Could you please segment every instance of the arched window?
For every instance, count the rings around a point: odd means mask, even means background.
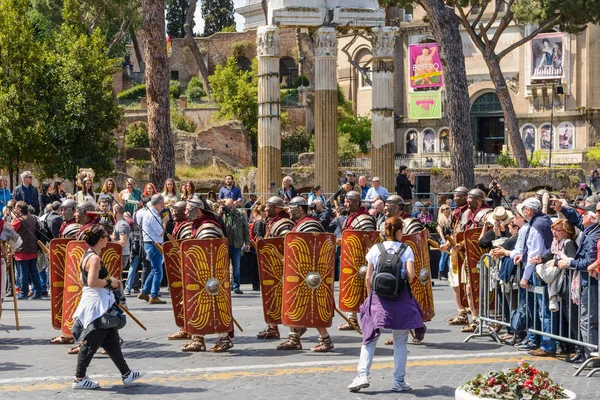
[[[358,81],[358,89],[371,88],[372,85],[369,83],[367,77],[372,80],[371,64],[372,56],[372,52],[368,49],[361,49],[357,54],[355,58],[355,63],[365,70],[365,74],[360,72],[362,71],[356,70]]]
[[[526,152],[533,153],[536,148],[536,127],[531,124],[525,124],[520,128],[521,135],[525,148]]]
[[[414,154],[418,153],[418,131],[414,129],[411,129],[406,132],[405,137],[405,153],[408,154]]]
[[[291,57],[282,57],[280,60],[280,83],[283,83],[286,88],[292,88],[295,80],[298,75],[298,67],[295,60]]]
[[[249,59],[243,56],[238,56],[236,59],[239,69],[243,71],[251,71],[252,69],[252,65]]]
[[[435,147],[436,135],[435,131],[431,128],[427,128],[422,131],[422,153],[434,153],[435,151]]]
[[[450,150],[450,132],[448,127],[442,127],[438,132],[439,143],[438,146],[439,151],[443,153],[445,152],[449,152]]]

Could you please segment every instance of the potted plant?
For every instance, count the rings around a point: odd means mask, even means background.
[[[460,387],[456,389],[455,398],[459,400],[516,399],[547,400],[571,400],[576,399],[576,395],[550,379],[547,372],[536,369],[534,366],[523,361],[519,363],[518,367],[497,372],[490,372],[484,375],[480,374],[474,379],[469,381]]]

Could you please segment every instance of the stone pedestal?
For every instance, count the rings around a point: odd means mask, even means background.
[[[337,130],[338,126],[337,111],[338,104],[337,91],[337,43],[336,30],[331,27],[320,27],[317,31],[317,37],[315,45],[315,116],[315,185],[321,185],[325,193],[334,193],[338,187],[338,140]]]
[[[395,152],[394,138],[395,134],[393,113],[394,87],[394,65],[393,60],[394,54],[395,38],[399,28],[386,26],[372,28],[372,129],[371,148],[372,166],[371,175],[381,177],[381,185],[391,193],[395,191],[395,170],[394,166]]]
[[[258,150],[257,193],[273,193],[281,182],[281,146],[280,123],[280,97],[279,74],[279,29],[274,25],[258,27],[257,34],[258,78]]]

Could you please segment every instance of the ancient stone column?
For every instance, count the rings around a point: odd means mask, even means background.
[[[386,26],[372,28],[372,129],[371,140],[372,176],[377,176],[381,178],[381,185],[387,189],[390,193],[394,192],[395,184],[395,173],[394,166],[395,150],[394,103],[394,81],[393,77],[394,67],[393,59],[394,55],[395,37],[399,28]]]
[[[257,34],[258,78],[258,163],[256,192],[261,193],[270,193],[275,191],[281,180],[281,146],[280,123],[280,96],[279,73],[279,29],[274,25],[258,27]]]
[[[337,112],[338,101],[337,94],[337,40],[335,27],[320,27],[317,31],[317,37],[315,45],[315,102],[314,113],[315,135],[315,164],[314,181],[315,185],[321,185],[325,193],[334,193],[338,187],[338,136],[337,131],[338,127]]]

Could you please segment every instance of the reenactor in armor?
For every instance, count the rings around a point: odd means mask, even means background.
[[[459,186],[453,190],[454,198],[453,196],[456,207],[452,214],[451,221],[452,234],[447,242],[440,246],[440,250],[448,252],[452,251],[451,258],[452,265],[448,274],[448,281],[454,292],[454,297],[458,312],[456,316],[446,321],[450,325],[464,325],[468,324],[467,310],[463,308],[461,301],[459,282],[459,276],[461,265],[458,265],[458,252],[463,252],[463,244],[457,243],[456,239],[457,233],[464,231],[466,223],[466,212],[468,208],[467,197],[469,190],[463,186]]]
[[[198,239],[212,239],[225,237],[223,232],[224,228],[216,217],[214,212],[203,198],[195,198],[187,202],[186,214],[188,219],[192,225],[191,237],[182,237],[182,239],[187,239],[191,238]],[[206,347],[204,335],[192,335],[192,341],[181,347],[183,352],[195,352],[206,351]],[[211,349],[212,352],[223,352],[232,348],[233,344],[228,332],[218,332],[219,338],[216,344]]]
[[[173,206],[173,216],[175,224],[173,230],[172,234],[173,238],[178,239],[188,238],[191,237],[191,233],[192,224],[186,217],[186,211],[187,203],[184,201],[177,201]]]
[[[354,230],[358,230],[369,231],[376,230],[376,223],[375,218],[370,215],[366,209],[361,206],[361,194],[356,191],[351,191],[346,194],[345,201],[345,206],[349,212],[348,218],[347,218],[342,231],[349,229]],[[351,312],[347,314],[348,318],[356,327],[358,325],[357,313]],[[346,331],[347,330],[355,330],[348,322],[338,326],[338,330]]]
[[[308,215],[308,203],[303,197],[297,196],[292,199],[288,204],[289,208],[289,212],[295,224],[292,230],[294,232],[321,233],[325,233],[324,229],[317,219]],[[301,327],[291,327],[288,339],[277,347],[278,350],[302,350],[300,338],[307,330],[307,328]],[[319,335],[319,344],[310,350],[314,352],[327,352],[335,347],[334,346],[326,328],[317,328]]]
[[[284,200],[277,196],[273,196],[267,199],[266,206],[267,218],[265,234],[265,239],[276,238],[284,236],[288,232],[292,230],[294,226],[294,222],[290,219],[290,215],[285,209]],[[257,339],[280,339],[280,333],[277,324],[269,323],[268,326],[257,334]]]
[[[75,216],[75,209],[77,205],[76,200],[66,199],[61,203],[61,213],[63,217],[63,222],[60,228],[59,233],[59,238],[76,238],[77,234],[82,226],[76,223]]]
[[[82,235],[83,231],[94,224],[98,214],[95,210],[95,207],[89,202],[85,201],[78,204],[75,209],[75,222],[81,226],[76,236],[78,240],[83,240]]]

